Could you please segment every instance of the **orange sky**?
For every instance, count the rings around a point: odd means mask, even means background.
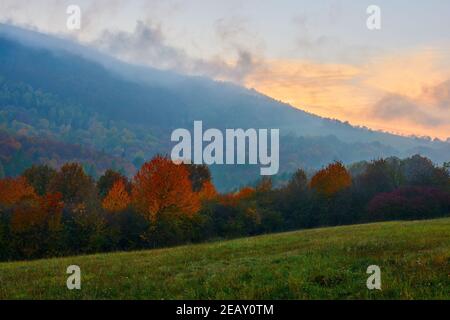
[[[363,1],[346,1],[326,0],[322,1],[282,0],[278,1],[240,0],[219,1],[203,0],[191,1],[173,0],[155,1],[133,0],[79,0],[83,13],[83,27],[75,33],[66,28],[66,6],[73,3],[68,0],[1,0],[0,5],[0,21],[31,27],[42,32],[67,36],[131,63],[234,82],[255,89],[272,97],[315,114],[394,133],[424,135],[446,139],[450,136],[450,71],[449,18],[450,2],[441,0],[411,1],[406,5],[403,1],[377,0],[381,10],[382,28],[376,31],[367,30],[367,4]]]
[[[444,56],[441,51],[430,48],[422,48],[414,51],[402,52],[378,57],[364,65],[334,64],[301,60],[275,60],[267,61],[245,78],[245,85],[253,88],[276,99],[286,102],[294,106],[325,117],[335,118],[355,124],[407,135],[411,134],[424,135],[446,139],[450,136],[450,125],[449,84],[441,85],[450,79],[450,72]],[[380,103],[385,97],[385,104]],[[440,87],[440,91],[435,89]]]

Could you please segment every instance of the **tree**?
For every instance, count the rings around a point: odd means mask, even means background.
[[[400,186],[400,185],[404,179],[400,167],[399,163],[392,161],[389,162],[383,158],[372,162],[366,166],[366,170],[355,179],[356,188],[358,192],[365,195],[366,200],[370,200],[375,194],[382,192],[389,192]]]
[[[311,180],[310,185],[312,189],[316,190],[319,194],[327,196],[331,196],[342,190],[347,188],[351,186],[352,182],[351,176],[343,164],[339,162],[336,162],[332,164],[321,170],[316,173]]]
[[[68,253],[72,254],[81,253],[97,252],[106,248],[107,248],[106,239],[106,222],[103,216],[97,211],[87,207],[83,202],[79,204],[75,205],[70,213],[66,218],[64,224],[64,234],[65,238],[64,240]]]
[[[52,168],[46,165],[33,165],[32,167],[24,171],[22,175],[26,178],[29,184],[32,185],[37,194],[42,196],[46,194],[51,180],[55,177],[57,172]]]
[[[10,208],[16,204],[22,199],[28,197],[37,197],[33,188],[27,181],[24,177],[19,177],[14,179],[12,178],[8,178],[0,180],[0,205],[7,207],[5,208]]]
[[[450,191],[450,162],[445,162],[443,165],[443,171],[446,173],[447,177],[447,190]]]
[[[310,197],[311,193],[308,184],[308,180],[306,174],[302,169],[298,169],[293,175],[286,186],[277,191],[275,200],[277,203],[276,205],[282,213],[285,221],[289,229],[292,229],[310,226],[311,217],[310,202],[311,204]]]
[[[144,164],[133,180],[132,193],[132,200],[134,207],[150,221],[156,221],[161,214],[166,213],[181,213],[188,216],[193,216],[200,209],[200,203],[198,194],[193,191],[191,181],[189,178],[189,172],[184,164],[177,165],[166,157],[161,156],[157,156],[150,161]]]
[[[205,182],[204,182],[202,187],[200,191],[199,192],[199,196],[200,200],[204,201],[205,200],[209,200],[214,199],[217,195],[218,194],[215,187],[211,181],[210,180]]]
[[[51,181],[49,187],[49,191],[55,193],[60,192],[62,195],[63,202],[69,205],[74,205],[82,203],[92,199],[96,194],[94,185],[90,177],[86,175],[82,167],[76,163],[68,163],[63,165],[59,171]]]
[[[188,167],[187,168],[189,172],[189,177],[192,183],[192,185],[193,191],[198,192],[201,190],[208,181],[211,182],[211,174],[209,169],[208,166],[204,165],[188,164],[183,164]]]
[[[42,210],[46,213],[46,221],[49,231],[55,231],[59,230],[61,226],[62,212],[64,208],[64,203],[62,200],[62,193],[55,193],[53,194],[47,194],[40,199],[40,206]]]
[[[15,249],[15,258],[29,258],[40,257],[57,254],[59,252],[58,248],[61,247],[60,234],[62,227],[62,222],[61,224],[63,206],[61,194],[49,194],[42,197],[35,196],[23,198],[14,208],[11,219],[12,245]]]
[[[444,162],[443,166],[445,170],[449,173],[450,173],[450,161],[448,162]]]
[[[376,220],[381,221],[386,220],[409,219],[428,219],[433,218],[447,214],[450,210],[450,193],[438,189],[433,187],[421,187],[417,186],[411,187],[408,186],[397,189],[389,193],[380,193],[373,198],[368,205],[368,212],[372,220]]]
[[[250,198],[254,195],[256,191],[254,188],[250,187],[245,187],[241,189],[234,195],[234,198],[239,199],[246,199]]]
[[[131,201],[130,197],[125,187],[125,184],[122,179],[118,179],[114,184],[110,190],[107,195],[103,200],[102,204],[103,208],[109,212],[113,213],[122,211],[126,209],[129,205]]]
[[[62,195],[58,193],[54,194],[49,194],[43,197],[39,198],[35,196],[33,197],[28,197],[22,200],[19,206],[14,210],[11,222],[12,230],[17,233],[29,231],[35,229],[44,229],[50,231],[55,231],[59,229],[61,225],[62,212],[64,205],[62,201]]]
[[[3,179],[5,177],[5,173],[3,165],[1,161],[0,162],[0,179]]]
[[[261,178],[256,187],[256,191],[260,193],[266,193],[271,191],[273,186],[272,180],[270,177],[264,176],[265,177]]]
[[[287,186],[286,188],[286,192],[297,196],[306,191],[308,187],[308,180],[306,174],[302,169],[298,169],[293,175],[289,181]]]
[[[122,181],[127,191],[129,192],[131,191],[131,187],[128,181],[128,180],[125,176],[118,172],[110,169],[107,169],[104,174],[98,179],[97,186],[98,191],[101,198],[102,199],[107,196],[108,193],[116,182],[120,180]]]
[[[403,160],[402,167],[407,185],[414,186],[426,186],[447,187],[449,183],[449,173],[443,168],[438,168],[427,158],[419,155],[415,155],[410,158]]]

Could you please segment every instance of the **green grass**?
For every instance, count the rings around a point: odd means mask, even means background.
[[[383,223],[320,229],[262,236],[235,240],[149,251],[103,254],[26,262],[0,263],[0,299],[450,299],[450,219],[439,220]],[[69,291],[66,287],[66,267],[73,264],[80,265],[82,272],[82,290]],[[382,291],[369,291],[366,286],[366,268],[373,264],[380,266],[382,273]]]

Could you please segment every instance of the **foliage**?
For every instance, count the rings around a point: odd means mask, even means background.
[[[339,162],[334,163],[329,165],[326,168],[319,171],[315,174],[311,180],[310,184],[312,189],[316,190],[320,194],[326,196],[331,196],[342,190],[351,186],[352,181],[351,177],[349,173],[343,164]]]
[[[33,165],[32,167],[25,170],[22,175],[34,189],[38,195],[43,196],[48,192],[48,188],[51,180],[56,176],[56,170],[52,168],[47,165]]]
[[[181,244],[220,238],[230,238],[289,230],[389,220],[426,219],[448,215],[450,211],[450,177],[446,170],[418,156],[402,160],[395,158],[380,159],[355,165],[348,170],[341,163],[333,163],[317,173],[310,179],[305,171],[298,169],[283,186],[274,186],[272,178],[263,178],[253,186],[246,186],[235,192],[218,194],[212,180],[208,167],[176,164],[166,157],[157,156],[144,164],[131,183],[125,176],[115,170],[108,170],[96,181],[85,173],[83,166],[77,163],[68,163],[56,170],[41,165],[32,167],[16,178],[0,178],[0,260],[28,259],[119,250],[132,250]],[[352,179],[348,171],[354,172]]]
[[[27,182],[25,178],[20,177],[14,179],[12,178],[8,178],[0,180],[0,206],[3,206],[7,208],[11,207],[18,203],[18,202],[24,198],[30,197],[31,198],[35,198],[36,196],[35,192],[32,186]]]
[[[208,166],[205,165],[187,164],[186,165],[189,172],[189,180],[190,178],[192,184],[192,188],[194,192],[198,192],[204,187],[206,183],[211,182],[211,174],[209,170]]]
[[[389,193],[380,193],[373,198],[368,205],[368,213],[373,216],[374,220],[380,221],[406,219],[428,219],[440,216],[444,212],[450,212],[450,193],[431,187],[423,187],[418,186],[414,187],[403,187],[395,190]]]
[[[36,197],[30,197],[22,200],[18,206],[14,209],[11,224],[12,231],[16,233],[26,232],[35,228],[44,228],[54,232],[59,229],[61,225],[62,212],[63,208],[62,195],[57,193],[58,194],[49,194],[40,198]]]
[[[97,184],[97,188],[99,195],[102,199],[106,196],[116,182],[120,180],[124,185],[124,186],[129,193],[131,190],[131,186],[127,178],[122,174],[118,172],[111,169],[109,169],[105,171],[105,173],[98,179]]]
[[[49,187],[50,192],[58,192],[62,194],[62,198],[65,203],[69,205],[75,205],[84,203],[95,194],[94,184],[90,177],[86,175],[82,167],[76,163],[68,163],[63,166],[51,181]]]
[[[211,200],[217,197],[217,191],[212,181],[207,181],[205,182],[204,182],[201,188],[198,193],[199,197],[200,200],[203,201]]]
[[[131,202],[130,196],[127,191],[123,180],[120,179],[115,182],[105,198],[103,200],[102,205],[104,209],[108,212],[115,213],[123,211],[128,207]]]
[[[189,172],[185,165],[173,163],[169,158],[161,156],[157,156],[150,161],[144,164],[133,180],[132,194],[133,204],[138,212],[145,216],[150,221],[155,221],[163,214],[177,212],[181,212],[189,216],[193,216],[200,208],[200,204],[198,194],[193,191],[191,182],[189,178]]]

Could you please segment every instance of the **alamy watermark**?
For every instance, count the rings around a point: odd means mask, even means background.
[[[72,31],[75,30],[80,30],[81,28],[82,15],[80,6],[78,5],[72,4],[66,7],[66,13],[68,16],[66,21],[66,25],[68,29]],[[369,5],[366,10],[366,13],[369,15],[366,21],[366,25],[369,30],[381,30],[381,10],[380,6],[376,5]]]
[[[379,6],[375,5],[371,5],[367,7],[366,13],[369,15],[366,22],[366,25],[369,30],[381,30],[381,9]]]
[[[67,278],[66,285],[69,290],[81,290],[81,270],[79,266],[75,265],[70,265],[72,266],[67,267],[66,273],[71,275]]]
[[[203,132],[203,125],[202,121],[194,121],[193,138],[189,130],[181,128],[174,130],[171,136],[171,141],[179,143],[173,147],[171,154],[172,161],[177,162],[212,165],[215,164],[219,165],[224,164],[230,165],[239,164],[261,165],[260,174],[265,176],[278,174],[279,168],[279,129],[226,129],[224,135],[220,129],[210,128]],[[206,147],[203,143],[207,143]]]
[[[379,266],[375,265],[372,265],[368,267],[366,272],[367,274],[371,274],[368,278],[366,284],[368,289],[371,290],[378,289],[376,290],[381,290],[381,270]]]
[[[72,30],[80,30],[81,28],[81,10],[80,6],[76,5],[69,5],[66,10],[66,13],[68,16],[66,23],[66,25],[67,29]]]

